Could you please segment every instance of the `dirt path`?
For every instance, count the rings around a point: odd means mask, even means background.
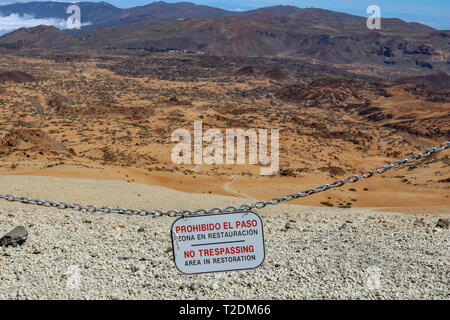
[[[237,195],[240,197],[244,197],[253,200],[251,201],[256,201],[256,199],[250,195],[241,192],[241,191],[233,189],[230,185],[235,181],[236,177],[236,175],[232,175],[229,181],[225,183],[223,187],[225,191],[236,194]]]

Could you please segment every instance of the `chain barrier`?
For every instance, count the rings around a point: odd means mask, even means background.
[[[229,206],[225,208],[200,209],[196,210],[167,210],[169,211],[155,210],[118,208],[106,207],[99,207],[92,205],[85,206],[78,204],[71,204],[64,202],[56,202],[25,197],[19,197],[9,194],[0,194],[0,198],[12,202],[17,202],[61,209],[71,209],[77,211],[122,214],[146,216],[158,217],[162,216],[177,217],[183,217],[213,214],[228,213],[240,213],[256,209],[262,209],[269,205],[276,205],[285,202],[287,202],[331,189],[340,187],[348,183],[354,183],[362,179],[366,179],[371,177],[375,174],[382,174],[393,168],[399,168],[405,164],[414,162],[422,158],[428,157],[450,147],[450,141],[447,141],[442,144],[428,149],[400,160],[394,161],[387,165],[383,165],[372,170],[365,171],[360,175],[353,175],[344,180],[343,179],[314,188],[287,195],[277,198],[273,198],[267,201],[258,201],[252,204],[245,204],[238,206]]]

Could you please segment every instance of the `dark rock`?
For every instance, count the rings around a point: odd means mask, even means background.
[[[436,227],[444,229],[449,229],[449,227],[450,223],[448,219],[439,219],[437,223]]]
[[[285,226],[286,227],[281,228],[281,231],[287,232],[286,231],[292,228],[291,223],[289,222],[287,222]]]
[[[23,244],[26,240],[28,236],[28,232],[26,231],[25,227],[21,226],[19,226],[14,229],[5,235],[0,239],[0,246],[14,246]]]
[[[348,224],[346,223],[344,223],[337,229],[342,230],[348,229]]]

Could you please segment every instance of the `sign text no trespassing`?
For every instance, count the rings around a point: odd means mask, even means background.
[[[199,216],[188,218],[181,218],[175,221],[172,227],[173,252],[175,264],[180,271],[188,274],[250,269],[258,267],[263,263],[265,256],[263,228],[262,220],[255,212],[246,212],[239,214],[220,214],[208,216]]]

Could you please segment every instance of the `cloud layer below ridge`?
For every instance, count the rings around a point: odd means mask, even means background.
[[[0,35],[10,32],[23,27],[27,28],[34,27],[40,25],[54,26],[60,29],[67,29],[67,20],[58,18],[45,18],[37,19],[30,15],[26,14],[22,16],[18,14],[14,13],[8,16],[4,16],[0,15]],[[82,25],[88,25],[91,23],[84,23]]]

